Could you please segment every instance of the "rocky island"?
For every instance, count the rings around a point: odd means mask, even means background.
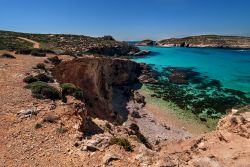
[[[164,47],[185,47],[210,48],[226,48],[245,49],[250,49],[250,37],[230,36],[210,35],[203,35],[199,36],[193,36],[182,38],[175,38],[160,40],[155,42],[155,46]],[[152,46],[152,40],[146,40],[138,43],[136,44],[139,46]]]
[[[209,133],[192,134],[181,124],[177,126],[167,121],[173,118],[157,114],[157,107],[149,104],[140,89],[144,83],[158,84],[150,72],[150,67],[120,57],[132,55],[140,52],[139,48],[117,41],[110,37],[95,38],[83,36],[67,35],[30,34],[0,31],[0,129],[0,155],[0,164],[4,166],[119,166],[129,166],[133,167],[142,166],[162,167],[169,166],[209,166],[213,167],[228,166],[244,166],[249,161],[250,153],[250,113],[250,106],[243,106],[230,110],[227,116],[221,119],[216,129]]]
[[[146,40],[144,40],[137,43],[134,45],[141,46],[153,46],[157,43],[155,41],[148,39]]]

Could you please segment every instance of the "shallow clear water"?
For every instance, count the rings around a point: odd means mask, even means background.
[[[185,68],[194,72],[200,73],[198,78],[198,82],[193,82],[187,79],[189,81],[186,85],[171,84],[171,86],[175,86],[175,90],[176,88],[184,90],[186,94],[193,94],[192,101],[203,98],[203,96],[210,94],[209,96],[214,98],[218,98],[231,97],[235,95],[232,91],[237,89],[236,94],[242,93],[245,97],[242,96],[239,99],[244,103],[242,104],[248,103],[248,99],[244,99],[246,97],[250,97],[250,50],[219,49],[211,48],[185,48],[175,47],[171,48],[151,47],[139,47],[143,50],[151,50],[152,54],[148,56],[135,58],[134,60],[138,62],[142,62],[148,64],[152,64],[155,70],[159,72],[163,78],[167,77],[165,84],[161,85],[161,89],[169,86],[169,74],[165,75],[170,72],[166,70],[166,67],[175,67],[178,71],[178,67]],[[213,83],[211,87],[203,84],[204,89],[205,90],[201,91],[201,86],[199,82],[209,83],[212,80],[217,80],[216,84]],[[230,88],[230,93],[225,89]],[[165,94],[169,93],[169,90],[164,92]],[[217,96],[218,92],[221,95]],[[225,101],[225,104],[230,102]],[[231,108],[231,105],[227,106]],[[197,77],[195,80],[197,81]],[[205,112],[203,108],[203,112]],[[201,96],[202,91],[203,93]]]
[[[225,87],[242,91],[249,94],[250,92],[250,50],[238,50],[224,49],[202,48],[171,48],[149,47],[140,47],[143,49],[150,50],[154,52],[151,56],[136,59],[137,62],[143,62],[149,64],[154,64],[160,69],[167,66],[180,67],[195,67],[196,71],[200,72],[209,77],[221,81],[222,85]]]

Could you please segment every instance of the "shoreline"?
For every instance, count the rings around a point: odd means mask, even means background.
[[[233,47],[211,47],[213,46],[205,47],[201,47],[197,46],[189,47],[173,46],[167,46],[155,45],[149,46],[151,45],[136,45],[134,46],[141,47],[150,47],[165,48],[186,48],[190,49],[188,48],[193,49],[195,48],[200,49],[218,49],[233,50],[250,50],[250,48],[245,48],[235,47],[237,48]]]
[[[141,89],[137,91],[145,97],[146,104],[145,109],[146,110],[153,115],[154,115],[155,118],[161,122],[167,123],[176,128],[184,130],[190,133],[194,136],[199,136],[199,135],[213,131],[216,127],[218,123],[219,119],[211,119],[206,122],[208,123],[205,123],[199,120],[195,114],[194,114],[190,111],[184,110],[175,105],[174,103],[165,101],[161,98],[151,97],[152,91],[148,89],[146,85],[143,85]]]

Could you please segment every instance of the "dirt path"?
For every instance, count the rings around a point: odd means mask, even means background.
[[[34,48],[40,48],[40,43],[37,42],[26,38],[20,37],[17,38],[23,40],[24,40],[28,42],[32,43]]]

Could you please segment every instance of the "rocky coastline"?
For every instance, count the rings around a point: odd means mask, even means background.
[[[139,91],[143,83],[158,85],[157,75],[149,65],[135,63],[126,59],[116,58],[120,54],[138,52],[131,48],[123,52],[111,49],[107,51],[105,46],[98,46],[99,50],[93,54],[86,53],[77,55],[62,54],[58,55],[53,52],[48,52],[41,54],[33,51],[32,54],[20,54],[20,52],[0,51],[1,56],[0,67],[0,98],[0,128],[5,130],[0,131],[0,155],[0,163],[9,166],[112,166],[150,166],[154,167],[173,166],[241,166],[248,162],[250,153],[249,142],[249,106],[232,110],[229,115],[222,119],[215,131],[195,137],[184,128],[178,128],[161,119],[148,108],[144,97]],[[177,69],[167,69],[171,72],[172,82],[185,83],[189,74]],[[75,36],[68,36],[61,39],[67,43],[59,48],[70,48],[70,51],[74,51],[73,43],[77,41]],[[101,45],[97,41],[102,40],[102,44],[114,46],[112,36],[99,39],[91,39],[94,45]],[[81,41],[86,37],[81,37],[80,44],[90,46],[90,44]],[[32,41],[39,37],[31,34]],[[227,152],[226,156],[223,152]],[[55,45],[49,42],[48,44]]]
[[[193,36],[182,38],[174,38],[161,40],[154,42],[147,42],[153,40],[146,40],[146,42],[142,41],[137,43],[136,45],[139,46],[149,46],[168,47],[178,47],[197,48],[222,48],[241,49],[250,49],[250,37],[230,36],[210,35],[203,35],[199,36]]]

